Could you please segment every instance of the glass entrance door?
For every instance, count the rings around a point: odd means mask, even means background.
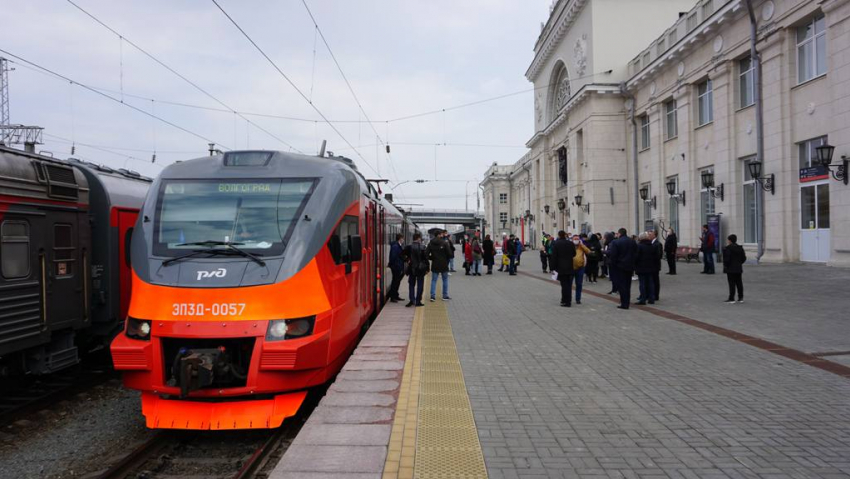
[[[810,185],[801,187],[801,198],[800,202],[801,208],[801,260],[808,262],[828,262],[830,255],[830,226],[829,183]]]

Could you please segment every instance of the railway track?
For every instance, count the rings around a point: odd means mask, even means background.
[[[294,439],[314,408],[322,394],[318,392],[313,399],[309,397],[297,415],[286,419],[280,428],[273,430],[199,431],[161,431],[149,440],[137,447],[122,459],[94,477],[98,479],[121,479],[125,478],[154,479],[242,479],[266,477],[267,467],[276,463]]]
[[[82,366],[76,370],[59,372],[45,377],[19,379],[12,383],[6,383],[0,391],[0,428],[26,418],[39,410],[47,408],[56,403],[68,399],[72,399],[75,395],[119,377],[111,368],[94,366]]]

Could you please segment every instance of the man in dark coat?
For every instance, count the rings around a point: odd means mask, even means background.
[[[678,239],[674,230],[671,228],[668,233],[667,237],[664,244],[664,249],[668,266],[668,275],[676,275],[676,253],[678,246]]]
[[[388,296],[389,301],[394,303],[404,299],[399,296],[399,289],[402,278],[404,276],[403,243],[403,234],[396,234],[396,240],[391,244],[389,259],[389,265],[392,275],[392,281],[389,289]]]
[[[435,237],[429,244],[427,248],[427,256],[431,262],[431,269],[432,275],[430,293],[430,300],[435,302],[438,275],[442,277],[442,296],[443,300],[449,300],[449,279],[448,275],[449,269],[449,259],[451,256],[451,251],[445,239],[447,232],[443,231],[442,233],[438,233]]]
[[[494,262],[494,258],[496,253],[494,243],[491,238],[490,235],[486,235],[482,243],[483,257],[484,263],[487,267],[487,273],[485,274],[491,275],[492,273]]]
[[[658,238],[658,230],[647,232],[651,241],[651,245],[656,249],[657,263],[654,267],[652,274],[652,278],[654,285],[654,298],[649,298],[655,301],[659,301],[661,287],[660,282],[660,272],[662,267],[662,263],[664,255],[664,248]]]
[[[510,235],[507,244],[507,252],[509,259],[509,264],[508,271],[510,275],[516,275],[516,269],[517,249],[516,247],[517,243],[514,235]]]
[[[743,284],[742,279],[743,265],[746,261],[746,257],[744,249],[737,243],[737,237],[734,233],[728,236],[727,246],[723,249],[723,256],[724,274],[726,272],[729,289],[729,295],[726,303],[734,303],[735,290],[737,289],[738,303],[743,303]]]
[[[637,247],[635,241],[629,237],[625,228],[619,228],[616,239],[608,247],[609,271],[614,287],[620,296],[620,304],[619,309],[629,309],[631,288],[631,278],[634,271]]]
[[[561,301],[560,305],[563,307],[571,307],[571,295],[574,271],[573,266],[573,260],[576,254],[575,245],[570,241],[566,239],[566,232],[562,230],[558,232],[558,239],[553,242],[552,249],[552,255],[550,265],[550,269],[558,273],[558,280],[561,286]]]
[[[430,271],[425,248],[421,245],[422,236],[420,232],[413,235],[413,242],[404,249],[404,256],[407,260],[407,272],[409,280],[409,301],[405,307],[418,306],[424,306],[422,299],[424,284],[424,276]]]
[[[658,249],[652,242],[651,237],[651,233],[641,233],[637,247],[637,252],[635,262],[635,271],[639,278],[639,283],[640,295],[636,304],[641,305],[650,304],[654,304],[655,300],[655,285],[654,276],[657,272],[659,264],[659,254]]]
[[[456,253],[456,248],[450,236],[449,235],[446,239],[447,244],[450,250],[449,263],[449,272],[455,272],[454,262],[454,258]],[[461,251],[463,251],[463,240],[461,240]]]
[[[708,225],[703,225],[702,230],[702,234],[700,238],[701,244],[700,248],[703,253],[704,261],[704,270],[700,273],[705,274],[715,274],[715,270],[714,255],[716,247],[715,244],[716,239],[713,233],[709,230]]]

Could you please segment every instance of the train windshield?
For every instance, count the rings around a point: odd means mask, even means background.
[[[226,244],[239,245],[240,249],[263,255],[277,255],[282,253],[296,223],[315,185],[315,180],[309,179],[241,180],[164,180],[160,190],[157,216],[155,224],[155,254],[163,255],[178,254],[182,251],[197,249],[201,246],[211,248],[227,248]]]

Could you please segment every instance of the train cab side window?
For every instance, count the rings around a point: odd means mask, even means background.
[[[124,238],[124,260],[127,267],[131,267],[131,245],[132,235],[134,228],[128,228],[125,233]]]
[[[358,222],[358,218],[353,216],[345,216],[338,226],[336,231],[332,237],[328,244],[329,248],[334,260],[335,264],[343,264],[350,262],[350,249],[349,251],[350,242],[349,237],[359,235]]]
[[[73,238],[73,227],[69,224],[54,224],[54,239],[53,256],[54,272],[57,277],[68,277],[73,275],[73,264],[75,261],[75,248]]]
[[[2,257],[2,276],[7,279],[24,278],[28,277],[30,273],[30,259],[29,246],[30,240],[28,223],[21,221],[4,221],[0,229],[0,257]]]

